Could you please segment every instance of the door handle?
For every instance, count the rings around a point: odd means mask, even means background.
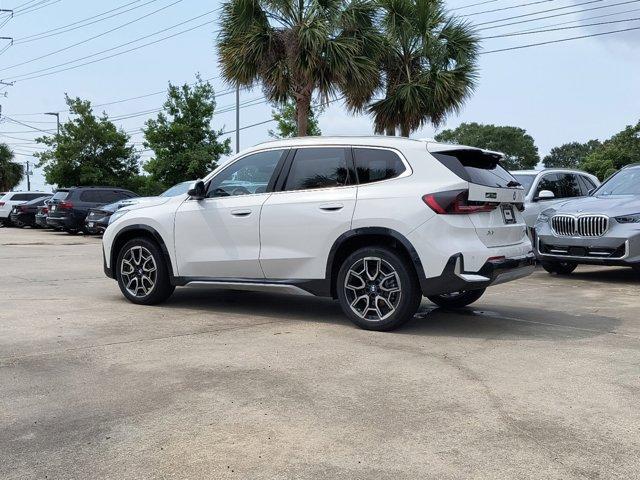
[[[323,204],[319,206],[320,209],[324,211],[338,211],[345,207],[344,206],[343,204],[335,203],[330,203],[326,204]]]
[[[249,216],[252,212],[252,210],[248,209],[235,209],[237,210],[232,210],[231,213],[233,216],[240,217],[244,217]]]

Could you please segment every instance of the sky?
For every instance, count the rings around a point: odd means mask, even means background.
[[[168,82],[178,84],[194,81],[197,73],[210,80],[218,93],[218,112],[212,126],[231,132],[235,127],[234,96],[220,77],[215,46],[221,1],[199,0],[118,0],[102,1],[68,0],[0,0],[0,9],[14,9],[13,17],[0,14],[0,36],[15,40],[0,40],[0,67],[0,79],[14,84],[0,87],[0,140],[14,148],[18,162],[37,161],[30,153],[43,149],[32,140],[55,127],[56,118],[43,112],[59,112],[62,123],[68,118],[64,101],[64,93],[93,101],[97,112],[105,111],[114,122],[132,135],[132,140],[142,150],[140,127],[160,109]],[[480,76],[477,88],[460,113],[451,115],[440,129],[453,128],[464,122],[519,126],[534,137],[542,157],[553,147],[572,141],[603,140],[640,119],[640,64],[638,57],[640,30],[491,53],[495,50],[632,28],[640,27],[640,0],[451,0],[445,3],[450,12],[472,22],[482,37],[519,33],[514,36],[484,39],[479,64]],[[323,135],[372,135],[372,119],[365,115],[355,116],[347,113],[339,102],[332,103],[319,118]],[[241,93],[240,127],[271,119],[271,106],[262,100],[260,87]],[[272,122],[241,130],[240,149],[268,140]],[[49,190],[41,171],[34,169],[31,188]],[[415,138],[432,137],[438,132],[431,125],[410,135]],[[522,31],[561,28],[565,30],[529,34]],[[230,132],[232,144],[235,149],[235,134]],[[26,180],[17,189],[26,190]]]

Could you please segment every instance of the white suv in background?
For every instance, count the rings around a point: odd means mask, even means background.
[[[248,149],[177,197],[159,199],[154,203],[124,208],[115,213],[103,237],[105,274],[117,280],[124,297],[137,304],[155,304],[168,298],[176,286],[202,284],[233,289],[256,289],[337,297],[346,315],[361,328],[389,331],[414,316],[423,296],[444,307],[461,307],[476,301],[488,286],[530,275],[534,267],[534,257],[521,212],[524,190],[499,163],[501,154],[474,148],[392,137],[334,138],[310,137],[270,142]]]
[[[16,192],[7,192],[0,195],[0,226],[7,226],[11,224],[10,218],[10,214],[14,206],[23,204],[35,199],[52,195],[44,192],[35,192],[31,191],[25,192],[20,191]]]

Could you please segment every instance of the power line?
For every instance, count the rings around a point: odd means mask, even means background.
[[[493,36],[483,37],[482,40],[508,37],[543,33],[568,30],[572,29],[588,27],[593,26],[597,26],[620,23],[625,22],[636,21],[640,20],[640,16],[635,18],[611,21],[577,25],[578,26],[573,26],[557,28],[553,28],[537,30],[533,30],[524,32],[517,32],[498,35]]]
[[[76,68],[101,61],[139,49],[177,36],[207,25],[211,23],[210,20],[168,36],[159,39],[127,50],[91,61],[51,72],[36,75],[39,73],[48,71],[86,59],[97,56],[110,51],[116,50],[124,46],[132,44],[175,28],[216,12],[220,9],[217,8],[152,33],[110,48],[89,55],[48,67],[19,75],[7,77],[9,79],[20,79],[18,81],[23,81],[42,77]]]
[[[615,4],[581,9],[574,11],[555,14],[537,18],[517,21],[518,22],[513,22],[477,29],[476,28],[476,32],[498,28],[525,23],[533,22],[546,19],[569,15],[573,15],[579,13],[607,8],[639,2],[640,0],[626,0],[628,1],[620,2]],[[586,3],[594,3],[593,1]],[[475,24],[477,26],[483,24]],[[501,19],[500,22],[506,19]],[[594,0],[597,1],[602,1],[600,0]]]
[[[569,25],[575,23],[580,23],[589,20],[604,18],[640,11],[640,8],[637,8],[609,14],[592,16],[588,17],[584,17],[578,20],[574,20],[566,22],[564,22],[549,24],[544,25],[521,30],[515,33],[525,32],[542,28],[553,27],[558,26]]]
[[[634,27],[630,28],[591,34],[580,36],[566,38],[548,41],[505,48],[487,51],[481,54],[488,54],[507,51],[522,49],[545,45],[565,42],[575,40],[619,33],[637,30],[640,30],[640,27]]]
[[[494,3],[500,0],[486,0],[484,1],[483,1],[458,7],[451,9],[448,10],[450,11],[455,11],[481,5],[492,3]]]
[[[51,2],[41,2],[40,6],[38,6],[38,4],[34,5],[33,8],[23,10],[15,14],[17,15],[14,16],[19,16],[33,12],[52,5],[56,3],[60,2],[60,0],[55,0]]]
[[[24,43],[39,40],[87,26],[128,12],[145,6],[147,3],[133,7],[129,9],[82,25],[78,25],[89,20],[100,17],[127,7],[133,4],[140,2],[142,0],[135,0],[115,8],[114,8],[93,16],[59,27],[16,39],[16,43]],[[67,28],[75,25],[79,26],[72,28]]]
[[[469,14],[459,15],[459,17],[469,17],[473,16],[501,11],[509,10],[513,9],[526,7],[543,3],[548,3],[556,0],[539,0],[537,1],[511,6],[499,8],[491,10],[488,10],[480,12],[474,12]]]
[[[528,13],[515,16],[502,18],[476,24],[476,26],[488,25],[489,24],[498,23],[504,21],[526,17],[565,9],[569,8],[573,8],[577,6],[585,5],[602,2],[604,0],[588,0],[588,1],[565,6]]]
[[[96,35],[75,43],[43,55],[8,66],[0,70],[1,71],[9,70],[19,66],[27,64],[70,49],[77,46],[87,43],[90,41],[108,34],[130,25],[144,19],[179,3],[184,0],[177,0],[172,3],[167,5],[120,25]],[[153,3],[159,0],[152,0],[147,3]]]

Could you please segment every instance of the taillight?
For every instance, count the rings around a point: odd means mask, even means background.
[[[48,213],[49,210],[48,207],[44,207],[41,212],[42,213],[44,214]]]
[[[424,195],[422,199],[432,210],[438,214],[467,214],[492,211],[497,207],[498,203],[476,202],[468,202],[468,190],[454,190]]]
[[[72,209],[73,207],[73,203],[70,201],[62,201],[58,204],[58,208],[63,209]]]
[[[0,207],[3,207],[5,204],[5,202],[0,202]]]
[[[24,213],[26,213],[28,210],[29,209],[25,206],[19,206],[19,210]]]

